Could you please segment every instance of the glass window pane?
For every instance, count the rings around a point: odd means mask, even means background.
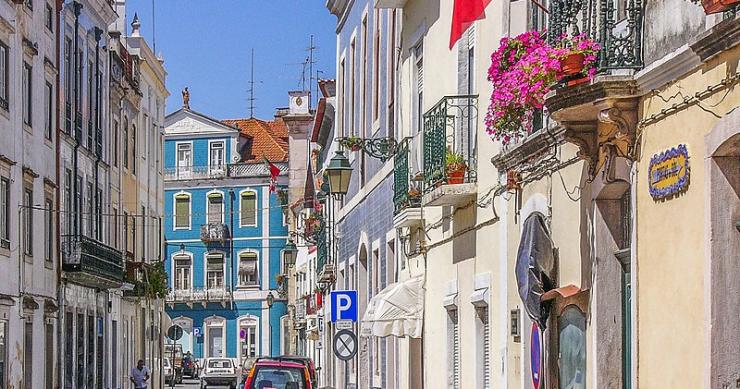
[[[208,198],[208,214],[207,212],[208,223],[220,223],[222,220],[223,197],[219,195],[210,195]]]
[[[176,198],[176,227],[188,227],[190,223],[190,214],[189,216],[190,208],[190,198],[185,196]]]
[[[558,319],[559,335],[559,369],[560,388],[565,389],[586,389],[586,348],[585,325],[585,316],[578,308],[571,306],[566,308]]]
[[[241,225],[256,225],[256,194],[253,192],[246,192],[241,195]]]

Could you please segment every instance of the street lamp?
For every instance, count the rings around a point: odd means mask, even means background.
[[[180,245],[180,255],[184,256],[185,254],[185,246],[182,242]]]
[[[266,297],[266,302],[268,309],[272,307],[273,306],[275,297],[274,296],[272,292],[271,290]]]
[[[284,247],[284,265],[286,269],[295,265],[297,257],[298,250],[296,245],[292,238],[289,238],[287,242]]]
[[[272,356],[272,338],[273,334],[272,332],[271,311],[271,307],[273,306],[275,298],[271,290],[266,297],[266,301],[268,312],[268,338],[269,356]]]
[[[331,194],[335,196],[344,196],[348,191],[352,169],[349,161],[342,150],[338,150],[325,169],[328,176],[329,185]]]

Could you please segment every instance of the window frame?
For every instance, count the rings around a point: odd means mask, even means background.
[[[23,191],[24,218],[23,227],[23,238],[24,242],[23,247],[24,248],[23,252],[26,257],[33,257],[33,188],[28,186],[24,186]]]
[[[253,189],[244,189],[239,192],[239,227],[254,227],[258,226],[259,222],[258,218],[259,214],[259,208],[258,204],[259,198],[257,191]],[[243,218],[242,199],[248,193],[254,194],[255,207],[254,208],[254,224],[243,224]]]
[[[226,289],[226,256],[224,252],[218,251],[210,251],[205,253],[204,254],[204,284],[205,290],[215,290]],[[221,273],[221,285],[213,287],[209,286],[209,271],[208,267],[209,259],[214,258],[220,256],[222,264]]]
[[[9,60],[10,50],[9,46],[2,41],[0,41],[0,107],[6,111],[9,111],[9,102],[10,98],[9,93],[10,90],[9,85],[9,80],[10,76],[9,67],[10,62]]]
[[[33,383],[34,379],[33,368],[33,316],[28,315],[24,320],[23,352],[23,388],[33,388]]]
[[[174,291],[189,291],[193,289],[193,257],[192,253],[186,252],[184,253],[178,252],[172,255],[172,273],[174,276],[172,282],[172,287]],[[180,269],[185,269],[185,267],[178,267],[176,262],[186,260],[190,263],[187,267],[188,271],[188,275],[187,280],[189,288],[178,288],[177,284],[181,279],[179,272]]]
[[[10,204],[11,200],[10,183],[10,179],[4,176],[0,176],[0,213],[0,221],[4,221],[3,226],[4,230],[0,230],[0,248],[5,249],[10,249]]]
[[[225,224],[225,197],[224,192],[217,190],[213,190],[206,193],[206,201],[205,208],[206,206],[205,218],[206,224],[217,223]],[[220,221],[211,221],[210,217],[211,214],[210,210],[211,200],[216,198],[220,198],[221,202]]]
[[[184,175],[186,178],[193,174],[193,141],[184,141],[182,142],[175,142],[175,156],[176,158],[175,163],[176,177],[181,179]],[[189,152],[187,160],[187,165],[181,166],[180,163],[180,158],[181,146],[187,146],[187,150],[182,150]]]
[[[32,128],[33,124],[33,66],[24,60],[22,67],[22,110],[23,124]]]
[[[225,168],[226,164],[226,142],[223,140],[208,140],[208,168],[209,172],[223,172]],[[213,164],[214,151],[218,149],[216,146],[220,145],[221,157],[221,166]]]
[[[45,12],[44,19],[45,17],[44,23],[47,30],[49,32],[53,34],[54,32],[54,17],[55,13],[54,9],[51,4],[47,2],[45,5]]]
[[[559,318],[569,307],[573,307],[577,309],[587,318],[588,310],[588,305],[590,290],[585,290],[566,298],[556,297],[552,305],[551,313],[548,319],[548,328],[553,329],[552,331],[547,331],[549,334],[548,357],[547,363],[551,366],[557,367],[549,370],[547,379],[554,384],[554,387],[558,387],[560,378],[559,359],[560,343],[559,339],[560,333]],[[588,333],[588,323],[587,320],[584,335],[587,339]],[[588,366],[589,355],[587,348],[586,353],[586,366]]]
[[[53,206],[54,203],[52,197],[47,197],[45,200],[45,224],[44,222],[45,230],[45,235],[44,240],[45,248],[44,252],[45,256],[45,261],[49,264],[53,264],[54,258],[54,244],[55,228]]]
[[[45,138],[50,141],[53,139],[54,117],[54,87],[52,83],[47,80],[45,83],[44,93],[45,113]]]
[[[192,230],[192,195],[187,192],[182,191],[173,195],[173,230]],[[183,226],[179,226],[177,220],[178,215],[177,210],[177,199],[184,199],[187,198],[188,202],[188,223],[187,227]]]
[[[238,287],[243,288],[251,288],[260,287],[260,267],[259,265],[260,257],[258,252],[254,250],[250,249],[246,249],[239,252],[237,256],[238,260],[237,267],[237,273]],[[249,256],[254,256],[255,268],[254,277],[254,281],[251,283],[243,283],[241,275],[241,265],[242,259]]]

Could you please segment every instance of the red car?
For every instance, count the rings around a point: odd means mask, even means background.
[[[313,389],[311,378],[308,368],[302,363],[293,362],[279,359],[262,359],[255,362],[245,379],[243,389]]]

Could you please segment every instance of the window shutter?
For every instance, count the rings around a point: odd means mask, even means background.
[[[175,212],[176,216],[176,227],[188,227],[190,219],[190,198],[184,195],[182,196],[176,197],[176,208]]]
[[[482,342],[482,355],[483,359],[482,363],[483,371],[483,389],[491,389],[491,377],[490,354],[490,326],[488,316],[488,307],[481,309],[481,313],[479,313],[482,326],[482,333],[483,337]]]
[[[241,207],[240,224],[244,226],[245,225],[256,225],[256,194],[253,192],[246,192],[241,195]]]
[[[460,345],[459,340],[460,336],[459,331],[459,326],[458,313],[456,310],[454,313],[454,317],[452,321],[453,325],[453,389],[460,389]]]
[[[208,196],[208,223],[220,223],[222,220],[223,198],[220,194],[212,194]]]

